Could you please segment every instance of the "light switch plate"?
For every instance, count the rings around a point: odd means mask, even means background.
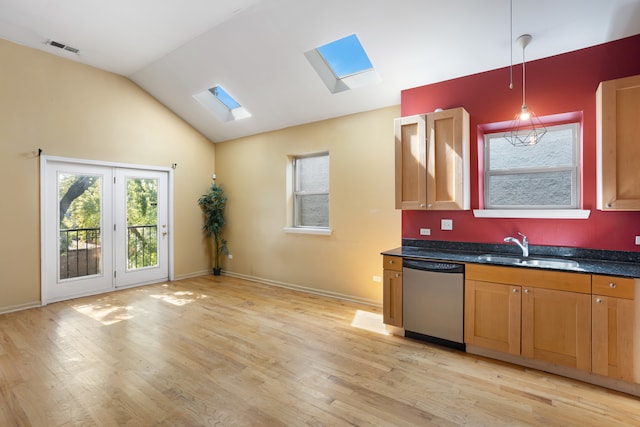
[[[441,230],[453,230],[453,223],[452,219],[442,219],[441,222]]]
[[[640,236],[635,236],[635,243],[636,245],[640,245]]]

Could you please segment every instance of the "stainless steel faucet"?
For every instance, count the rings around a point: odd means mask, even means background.
[[[510,243],[514,243],[519,246],[522,251],[523,258],[524,257],[528,257],[529,253],[528,240],[526,236],[520,232],[517,233],[522,237],[522,244],[517,238],[509,236],[504,238],[504,242]]]

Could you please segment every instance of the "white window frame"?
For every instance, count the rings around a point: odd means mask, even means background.
[[[589,217],[590,211],[581,209],[581,202],[582,187],[581,178],[582,168],[581,159],[582,137],[582,113],[567,113],[541,118],[548,129],[563,127],[575,127],[574,137],[573,164],[569,167],[547,168],[516,168],[507,170],[491,171],[488,163],[489,155],[489,149],[488,138],[502,137],[510,122],[497,123],[478,126],[478,134],[479,164],[481,181],[479,187],[480,192],[481,208],[474,210],[474,217],[493,218],[547,218],[570,219],[585,219]],[[503,174],[567,171],[571,170],[572,201],[571,205],[554,207],[550,205],[538,206],[493,206],[489,205],[490,196],[488,186],[490,176]]]
[[[580,145],[579,141],[580,123],[570,123],[560,125],[550,126],[546,127],[548,131],[556,130],[571,129],[573,138],[572,144],[573,148],[572,164],[567,166],[547,167],[535,167],[519,166],[507,169],[491,169],[490,160],[491,140],[504,138],[503,132],[487,134],[484,136],[485,142],[484,146],[485,152],[484,158],[485,162],[484,172],[485,176],[484,196],[485,204],[485,209],[577,209],[580,204],[580,165],[579,161],[580,157]],[[490,204],[491,196],[489,182],[492,177],[507,175],[515,176],[516,175],[553,173],[555,172],[570,172],[571,180],[571,203],[567,205],[553,205],[549,204],[543,205],[501,205],[495,206]],[[514,147],[514,150],[522,149],[526,147]]]
[[[325,192],[311,192],[298,190],[298,172],[297,161],[300,160],[315,157],[321,157],[326,156],[329,160],[329,151],[307,154],[289,156],[288,181],[289,193],[291,202],[290,207],[290,215],[289,226],[284,228],[285,232],[291,233],[308,234],[331,235],[330,220],[329,216],[327,226],[313,226],[303,225],[299,223],[299,206],[298,201],[299,197],[318,195],[327,195],[327,200],[330,200],[330,188]],[[329,206],[329,202],[327,202],[327,210],[330,214]]]

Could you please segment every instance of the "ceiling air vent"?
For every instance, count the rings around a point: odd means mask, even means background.
[[[79,54],[79,49],[64,44],[53,40],[50,40],[46,42],[48,45],[64,50],[72,53]]]

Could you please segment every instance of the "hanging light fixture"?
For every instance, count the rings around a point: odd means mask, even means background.
[[[509,131],[505,133],[504,137],[514,146],[528,146],[537,144],[547,131],[540,119],[536,116],[534,112],[530,111],[526,103],[526,95],[525,48],[531,41],[533,37],[529,34],[523,34],[516,39],[522,50],[522,104],[520,110],[516,115],[510,126]],[[510,0],[510,39],[513,40],[513,0]],[[511,49],[511,54],[510,89],[513,89],[512,67],[513,69],[513,49]]]

